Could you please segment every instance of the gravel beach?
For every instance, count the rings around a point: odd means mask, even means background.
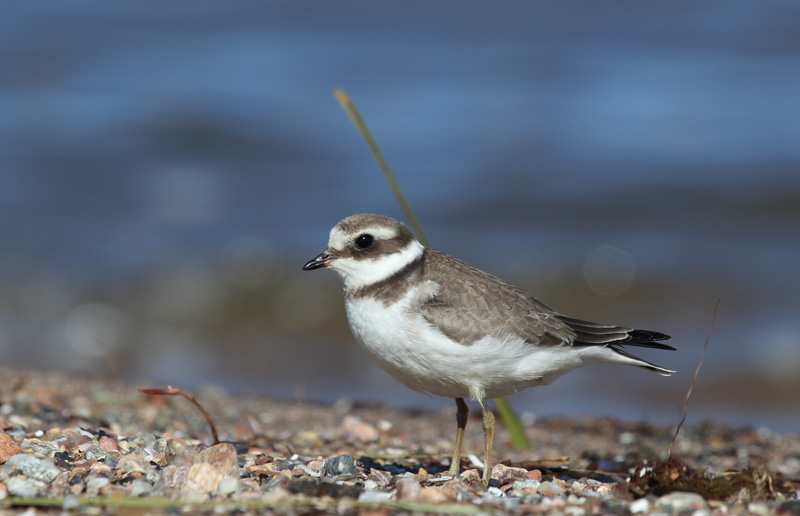
[[[53,372],[0,370],[0,514],[72,511],[79,514],[271,513],[284,514],[340,513],[357,514],[429,513],[448,514],[696,514],[800,514],[800,435],[782,435],[760,428],[732,428],[710,423],[682,429],[669,461],[664,462],[674,428],[601,419],[539,419],[526,429],[534,448],[528,451],[513,450],[506,430],[498,425],[492,483],[487,489],[479,480],[482,433],[477,412],[473,411],[464,444],[466,455],[459,478],[442,477],[448,467],[455,427],[453,411],[417,412],[344,400],[332,405],[231,395],[211,386],[192,392],[211,414],[222,442],[215,444],[203,414],[187,399],[177,396],[151,396],[138,390],[166,385],[133,385],[105,378],[67,376]]]

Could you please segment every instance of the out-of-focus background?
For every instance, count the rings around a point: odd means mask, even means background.
[[[403,216],[372,156],[330,93],[341,85],[353,96],[381,144],[435,246],[519,285],[570,316],[669,332],[678,351],[640,354],[680,373],[667,379],[633,368],[600,365],[574,372],[551,385],[511,397],[516,410],[540,415],[585,414],[677,424],[718,297],[722,302],[689,413],[689,423],[711,419],[796,432],[800,418],[800,7],[792,1],[632,2],[605,3],[511,2],[499,6],[476,2],[198,2],[189,4],[154,2],[21,2],[5,5],[0,33],[0,365],[111,375],[191,387],[208,383],[278,397],[330,401],[343,397],[426,408],[451,407],[452,401],[411,392],[370,363],[349,335],[337,278],[330,272],[302,273],[301,265],[324,249],[329,229],[343,216],[364,211]]]

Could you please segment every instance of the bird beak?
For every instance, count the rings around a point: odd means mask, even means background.
[[[307,271],[310,270],[314,270],[319,268],[328,267],[333,260],[333,259],[327,251],[320,254],[316,257],[308,262],[303,266],[303,270]]]

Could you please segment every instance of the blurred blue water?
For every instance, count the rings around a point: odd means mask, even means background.
[[[682,354],[657,361],[691,375],[717,296],[728,316],[715,335],[725,347],[708,366],[718,378],[742,377],[758,369],[768,379],[773,366],[800,370],[800,172],[800,9],[795,2],[614,3],[508,2],[500,8],[477,2],[198,2],[187,3],[27,2],[6,5],[0,26],[0,276],[26,285],[69,280],[80,290],[102,289],[167,263],[213,260],[242,239],[258,238],[283,260],[300,265],[324,247],[328,229],[343,216],[363,210],[401,216],[398,206],[362,142],[330,94],[336,85],[352,94],[376,134],[436,246],[501,275],[539,285],[564,279],[581,281],[585,258],[600,245],[612,245],[630,256],[636,268],[633,286],[651,289],[644,300],[614,296],[559,301],[558,308],[582,317],[605,317],[633,306],[620,323],[647,325],[676,335]],[[6,301],[0,324],[0,350],[58,340],[14,319],[14,302]],[[797,427],[796,404],[781,404],[758,420],[784,428]],[[312,396],[358,395],[365,386],[317,386],[310,373],[306,388]],[[708,415],[740,422],[751,421],[734,403]],[[573,393],[561,410],[590,410],[569,383]],[[206,379],[215,379],[213,358],[205,366]],[[775,393],[798,385],[778,381]],[[240,377],[229,383],[258,384]]]

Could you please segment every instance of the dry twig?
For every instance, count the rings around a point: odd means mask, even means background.
[[[688,411],[688,404],[701,367],[703,363],[705,354],[714,325],[718,307],[720,303],[720,299],[718,298],[715,305],[709,330],[702,350],[700,359],[686,396],[683,414],[682,418],[676,429],[669,446],[665,461],[669,461],[673,447],[679,432],[686,419]]]
[[[167,388],[161,389],[140,389],[140,392],[149,395],[180,395],[191,401],[201,412],[204,416],[210,428],[213,440],[215,445],[220,443],[214,422],[209,414],[202,404],[192,395],[181,389],[168,386]]]

